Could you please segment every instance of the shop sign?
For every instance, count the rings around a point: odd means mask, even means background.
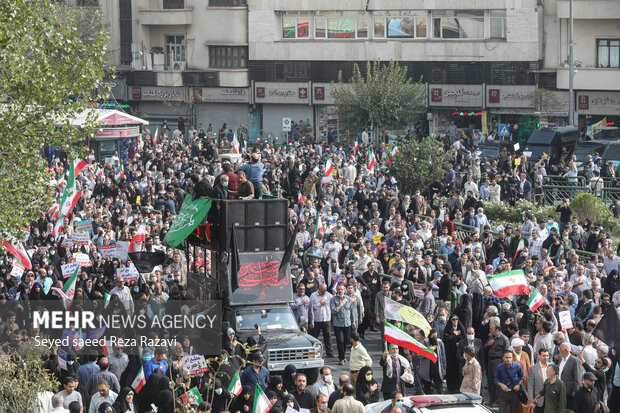
[[[277,83],[259,82],[255,88],[256,103],[291,103],[295,104],[304,103],[309,103],[308,87],[308,83]]]
[[[483,103],[483,89],[482,85],[434,85],[429,85],[430,95],[429,106],[460,107],[482,107]]]
[[[131,100],[152,101],[176,101],[178,102],[185,101],[185,88],[181,87],[169,87],[161,86],[163,87],[149,86],[131,86]]]
[[[584,91],[582,92],[577,92],[577,109],[580,114],[605,115],[617,116],[620,115],[620,92],[606,91]]]
[[[315,86],[314,89],[314,100],[320,101],[324,101],[325,99],[325,87],[321,86]]]
[[[224,102],[245,103],[249,103],[249,88],[201,88],[201,95],[199,101],[208,102]]]
[[[532,108],[532,95],[535,89],[535,86],[523,85],[525,86],[492,86],[490,84],[487,88],[487,107],[519,108]]]
[[[119,138],[124,138],[135,137],[140,134],[140,129],[138,125],[133,127],[115,128],[107,128],[101,129],[99,133],[96,136],[96,138],[112,139]]]

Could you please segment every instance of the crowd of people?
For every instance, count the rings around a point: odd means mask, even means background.
[[[598,223],[574,219],[568,198],[549,218],[524,214],[522,226],[503,225],[495,232],[480,200],[513,203],[518,199],[537,201],[538,173],[572,168],[570,156],[554,166],[547,159],[514,161],[509,155],[494,161],[477,156],[472,136],[445,135],[444,142],[457,150],[445,177],[411,194],[403,193],[388,169],[378,167],[389,153],[389,142],[375,143],[376,168],[368,168],[367,147],[372,141],[362,136],[359,143],[317,142],[301,133],[287,145],[264,144],[246,151],[238,164],[220,161],[221,142],[184,126],[168,133],[166,124],[156,144],[147,128],[131,158],[96,160],[92,151],[86,160],[88,164],[75,179],[82,194],[59,235],[51,215],[45,212],[30,226],[24,246],[29,252],[33,268],[15,272],[16,259],[7,253],[0,267],[0,306],[15,300],[25,307],[59,299],[52,287],[63,288],[62,266],[87,255],[76,285],[76,303],[102,302],[106,297],[145,304],[125,311],[156,312],[162,301],[192,299],[187,294],[189,272],[212,277],[210,252],[197,249],[191,256],[162,244],[186,195],[228,199],[258,199],[268,194],[289,199],[289,234],[296,244],[290,264],[294,296],[291,309],[299,321],[307,320],[307,333],[322,340],[326,356],[350,372],[335,379],[327,362],[314,384],[290,365],[281,376],[271,375],[260,350],[245,354],[232,329],[224,333],[222,371],[212,382],[203,377],[188,377],[182,365],[182,356],[193,353],[191,339],[182,336],[172,348],[143,347],[139,355],[128,354],[118,345],[109,355],[67,349],[67,366],[59,364],[57,348],[50,353],[45,365],[61,384],[58,393],[41,394],[41,412],[172,412],[188,389],[197,388],[205,402],[197,403],[201,411],[251,412],[256,386],[260,386],[273,405],[272,412],[306,409],[319,413],[362,412],[366,404],[389,399],[385,412],[405,412],[405,395],[467,392],[483,395],[487,404],[512,412],[616,412],[620,410],[620,368],[615,350],[592,334],[603,314],[620,304],[620,261],[610,236]],[[129,282],[116,277],[116,269],[128,265],[127,260],[102,255],[104,247],[132,240],[142,222],[146,223],[145,251],[163,250],[167,261],[145,277]],[[379,337],[387,320],[436,354],[437,362],[383,340],[382,377],[374,377],[364,342]],[[523,270],[532,291],[537,290],[546,301],[533,312],[527,304],[529,293],[498,298],[486,277],[517,269]],[[0,324],[0,344],[6,352],[39,333],[29,325],[23,311],[17,311]],[[426,320],[431,330],[385,317],[387,298],[417,310]],[[91,220],[87,245],[70,245],[75,222]],[[57,180],[50,187],[57,188],[70,167],[67,159],[52,156],[49,164]],[[228,389],[236,371],[240,373],[242,388],[237,397]],[[140,368],[144,368],[146,383],[139,391],[131,387]],[[570,310],[572,327],[562,327],[558,313]],[[335,172],[325,175],[328,156]],[[459,232],[458,224],[465,224],[476,229]],[[591,252],[586,260],[580,250]]]

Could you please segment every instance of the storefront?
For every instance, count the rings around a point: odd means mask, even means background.
[[[606,118],[606,122],[607,126],[620,126],[620,92],[608,91],[580,91],[576,93],[576,108],[579,115],[579,122],[580,130],[585,131],[588,125],[594,124]]]
[[[148,125],[147,121],[114,109],[88,109],[69,121],[73,127],[83,128],[87,120],[94,115],[101,128],[97,134],[86,139],[89,149],[94,149],[97,160],[108,162],[116,151],[118,150],[119,158],[126,161],[134,156],[137,145],[137,137],[140,135],[142,126]]]
[[[313,95],[315,135],[321,141],[326,141],[330,128],[334,131],[337,142],[346,142],[348,138],[346,129],[343,123],[340,121],[337,107],[335,105],[335,101],[332,95],[333,85],[329,83],[312,83]]]
[[[186,96],[186,87],[150,86],[130,86],[128,89],[128,99],[131,103],[133,113],[145,119],[154,127],[160,126],[164,120],[168,120],[168,125],[173,131],[178,126],[178,117],[184,117],[186,129],[190,126],[187,122],[194,117],[195,104],[188,104]]]
[[[466,129],[472,127],[476,129],[481,129],[482,122],[481,122],[484,100],[483,85],[433,84],[428,84],[429,95],[429,128],[431,133],[444,133],[453,120],[459,129]]]
[[[289,133],[284,131],[283,124],[283,118],[290,118],[294,124],[302,120],[305,124],[312,123],[314,118],[310,95],[311,87],[310,82],[296,83],[260,82],[256,82],[254,86],[254,101],[257,107],[253,113],[260,114],[261,134],[264,139],[275,139],[279,142],[285,142]]]
[[[194,97],[193,101],[198,102],[196,106],[196,117],[198,123],[202,123],[205,130],[211,122],[214,131],[220,129],[225,122],[228,128],[234,128],[244,125],[248,125],[248,118],[250,98],[250,88],[192,88],[190,90]]]

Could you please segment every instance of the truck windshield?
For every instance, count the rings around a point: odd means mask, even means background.
[[[271,329],[285,329],[298,330],[299,328],[290,309],[285,307],[283,308],[253,309],[244,309],[236,311],[236,325],[239,330],[253,330],[257,324],[263,332],[265,332]]]

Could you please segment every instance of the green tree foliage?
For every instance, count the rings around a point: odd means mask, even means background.
[[[86,109],[94,91],[101,87],[106,57],[107,37],[100,12],[89,9],[91,14],[85,15],[85,11],[47,0],[12,0],[0,2],[0,97],[9,101],[0,108],[0,213],[2,219],[1,236],[21,236],[21,229],[51,205],[53,190],[48,187],[51,178],[46,171],[47,164],[41,156],[47,145],[55,145],[67,150],[77,151],[86,134],[94,132],[94,120],[91,116],[83,131],[69,126],[69,120]],[[87,21],[90,29],[80,31],[79,27],[85,27]]]
[[[426,110],[425,88],[421,82],[414,82],[407,74],[407,67],[401,66],[396,62],[392,61],[386,64],[377,61],[367,63],[365,76],[362,74],[358,65],[354,64],[352,77],[349,82],[344,82],[342,72],[339,72],[339,82],[334,84],[333,96],[340,113],[340,118],[349,129],[360,130],[366,127],[373,126],[374,130],[387,129],[399,129],[412,124],[419,115]]]
[[[0,359],[0,412],[12,412],[35,413],[40,411],[37,401],[37,394],[46,391],[57,392],[59,384],[44,367],[43,356],[46,352],[47,348],[43,346],[37,346],[31,341],[22,344],[19,352],[10,351]]]
[[[609,221],[613,218],[613,216],[610,210],[600,198],[590,193],[584,192],[579,194],[571,201],[570,206],[573,212],[573,216],[578,218],[581,223],[587,218],[591,220],[595,224],[609,225]]]
[[[533,107],[539,112],[543,115],[549,116],[562,107],[562,103],[557,94],[553,91],[547,89],[541,88],[536,88],[531,96],[530,102]]]
[[[454,153],[452,147],[446,153],[443,143],[430,137],[426,137],[420,142],[413,140],[399,144],[399,151],[391,160],[391,165],[388,170],[396,179],[400,189],[405,194],[413,194],[417,190],[424,190],[434,181],[438,179],[443,178],[450,167],[450,160],[454,158]]]

